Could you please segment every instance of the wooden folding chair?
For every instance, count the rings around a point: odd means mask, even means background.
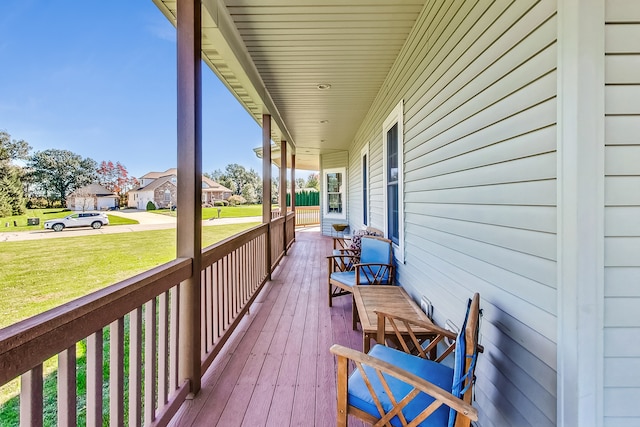
[[[331,351],[338,358],[337,387],[338,410],[337,426],[346,427],[349,414],[376,426],[400,426],[469,427],[471,422],[478,419],[477,410],[471,405],[477,354],[483,350],[478,343],[478,332],[480,312],[479,303],[480,297],[477,293],[469,301],[463,327],[458,335],[433,325],[379,312],[378,325],[382,325],[378,332],[378,343],[385,342],[384,322],[397,332],[395,342],[400,343],[400,350],[377,344],[367,354],[338,345],[331,346]],[[397,327],[399,323],[433,330],[435,337],[426,347],[412,334],[400,334]],[[456,341],[451,345],[445,347],[441,355],[434,360],[427,359],[433,348],[441,347],[445,337]],[[455,359],[453,369],[439,362],[455,350]],[[356,368],[348,379],[349,361],[353,362]],[[409,348],[418,349],[417,354],[408,354]]]
[[[329,264],[328,291],[329,305],[331,308],[333,297],[350,294],[354,285],[361,285],[392,284],[393,278],[393,266],[392,262],[393,254],[391,241],[382,237],[370,236],[362,236],[361,247],[359,255],[345,250],[337,255],[328,256]]]

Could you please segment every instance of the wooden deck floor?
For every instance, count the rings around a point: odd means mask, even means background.
[[[202,379],[202,390],[195,399],[187,402],[172,421],[171,426],[323,426],[334,426],[336,413],[335,378],[335,361],[328,348],[336,342],[359,350],[362,346],[361,332],[351,330],[351,298],[347,296],[334,299],[333,309],[327,306],[327,262],[325,257],[331,253],[331,240],[321,236],[317,228],[296,230],[296,241],[281,263],[234,335]],[[358,420],[350,420],[350,426],[362,426]]]

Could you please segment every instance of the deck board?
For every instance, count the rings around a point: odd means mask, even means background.
[[[328,349],[334,342],[360,349],[362,345],[361,333],[351,329],[351,298],[347,296],[335,299],[333,308],[327,307],[327,256],[331,251],[331,240],[321,236],[317,228],[296,232],[296,241],[278,267],[237,330],[229,340],[202,379],[202,390],[195,398],[185,404],[171,422],[171,426],[322,426],[335,425],[336,413],[335,380],[335,361]],[[354,419],[349,421],[352,426],[364,425]]]

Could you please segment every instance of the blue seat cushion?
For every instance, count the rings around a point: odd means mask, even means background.
[[[447,391],[451,390],[453,375],[453,369],[442,364],[404,353],[404,352],[381,345],[375,345],[368,354],[385,361],[424,379],[433,384]],[[348,386],[348,404],[374,416],[380,418],[381,416],[359,370],[355,370],[349,379]],[[421,392],[403,409],[403,413],[409,421],[413,419],[434,401],[433,397]],[[381,403],[386,413],[393,407],[374,369],[364,365],[365,372]],[[430,416],[418,425],[423,427],[446,426],[449,419],[449,407],[443,404]],[[400,401],[411,391],[413,387],[389,375],[383,374],[396,400]],[[401,421],[395,416],[391,421],[392,426],[401,426]]]
[[[337,272],[331,273],[330,278],[343,284],[347,286],[352,287],[356,285],[356,275],[355,271],[347,271],[343,272]],[[371,283],[364,277],[360,275],[360,281],[359,285],[368,285]]]

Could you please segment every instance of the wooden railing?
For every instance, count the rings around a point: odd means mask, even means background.
[[[268,274],[266,263],[267,233],[268,224],[263,224],[235,237],[225,240],[207,248],[203,252],[202,264],[204,267],[201,274],[201,341],[202,375],[206,371],[255,298],[266,281]]]
[[[287,250],[293,243],[295,238],[295,230],[296,214],[292,212],[288,212],[286,219],[285,229],[286,235],[286,246]]]
[[[41,426],[43,422],[43,363],[57,354],[58,364],[57,385],[58,426],[76,426],[77,388],[76,344],[86,339],[86,390],[87,425],[103,425],[103,368],[109,366],[109,418],[112,425],[123,425],[125,415],[125,376],[128,370],[128,425],[161,423],[171,418],[185,398],[189,389],[188,382],[178,383],[178,349],[177,338],[179,283],[191,276],[192,262],[188,259],[177,259],[168,263],[21,322],[0,330],[0,384],[4,384],[21,375],[20,406],[20,425],[25,426]],[[124,352],[125,330],[129,331],[129,360],[126,366]],[[104,346],[108,346],[109,360],[103,360]]]
[[[295,225],[298,226],[315,225],[320,223],[320,211],[319,206],[296,206],[295,211]]]
[[[103,426],[103,413],[108,414],[110,425],[153,426],[166,425],[184,401],[190,389],[189,381],[180,382],[178,372],[180,323],[188,321],[179,317],[180,283],[191,277],[192,263],[190,259],[178,259],[34,317],[0,330],[0,386],[20,376],[20,425],[37,427],[43,425],[43,363],[57,355],[57,420],[46,420],[51,424],[75,427],[79,400],[77,378],[78,370],[76,344],[86,342],[86,390],[87,425]],[[203,250],[201,277],[201,375],[205,372],[269,278],[266,251],[271,248],[272,270],[284,255],[285,235],[287,248],[293,242],[295,214],[284,216],[211,246]],[[108,388],[104,383],[104,371],[108,371]],[[125,353],[125,344],[129,345],[128,362]],[[56,396],[46,396],[47,401]],[[107,409],[104,397],[109,401]]]
[[[277,265],[281,259],[284,254],[284,235],[285,217],[279,217],[271,221],[270,239],[271,241],[271,254],[272,266],[271,264],[272,271]]]
[[[295,226],[299,226],[316,225],[320,223],[320,211],[319,206],[296,206],[295,211]],[[275,209],[271,211],[271,220],[282,217],[280,209]],[[290,207],[288,209],[288,214],[292,213]]]

